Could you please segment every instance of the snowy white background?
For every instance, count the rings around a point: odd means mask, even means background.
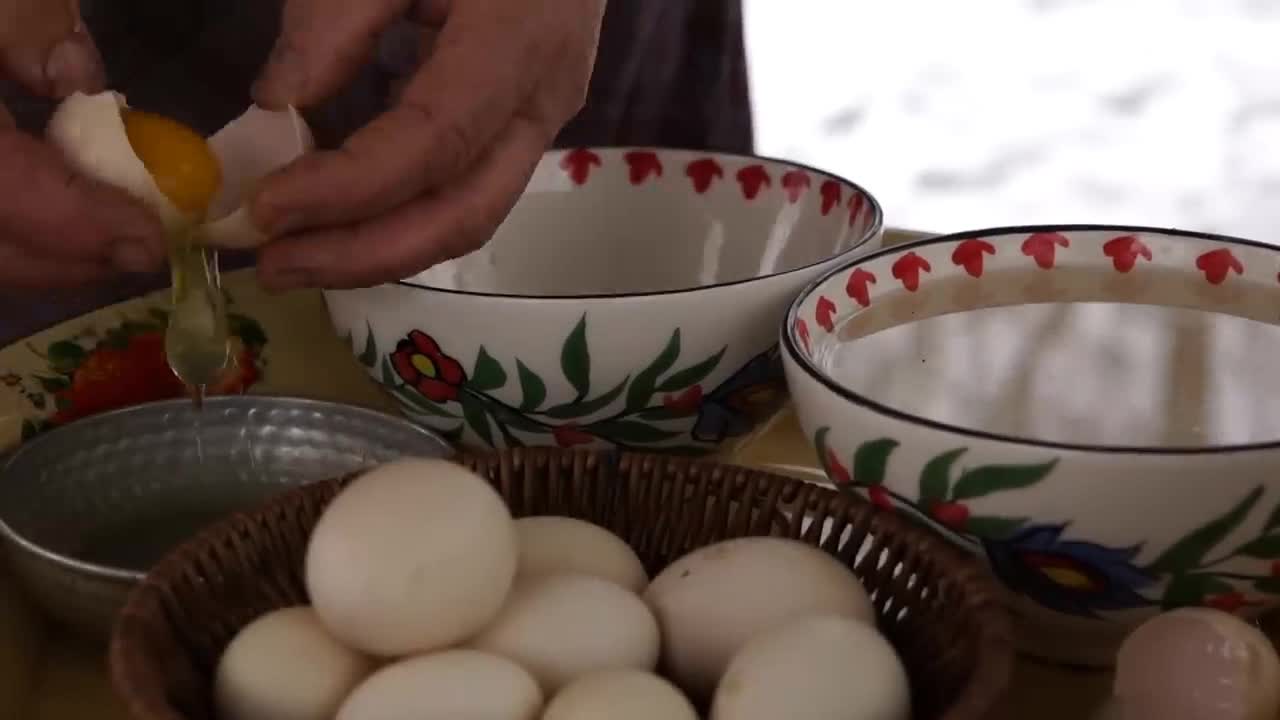
[[[941,231],[993,225],[1044,222],[1126,222],[1218,231],[1280,242],[1280,0],[746,0],[759,151],[810,163],[860,181],[882,200],[891,225]]]

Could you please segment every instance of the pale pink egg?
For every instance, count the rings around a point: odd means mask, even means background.
[[[1280,659],[1270,641],[1259,629],[1225,612],[1204,608],[1186,608],[1162,614],[1140,626],[1125,641],[1118,654],[1114,691],[1123,720],[1276,720],[1280,715]]]

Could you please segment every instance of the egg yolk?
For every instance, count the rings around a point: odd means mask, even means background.
[[[181,123],[153,113],[125,109],[122,114],[126,134],[134,152],[153,177],[160,191],[184,214],[198,221],[204,219],[221,183],[221,173],[217,159],[202,136]]]

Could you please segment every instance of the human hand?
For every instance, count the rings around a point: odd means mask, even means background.
[[[516,203],[541,157],[561,128],[583,106],[593,65],[606,0],[286,0],[281,38],[254,90],[255,100],[264,107],[309,106],[337,92],[371,56],[378,32],[406,14],[427,28],[440,28],[431,53],[405,87],[390,110],[350,137],[340,149],[309,154],[265,180],[251,204],[255,222],[274,239],[259,254],[259,273],[264,286],[277,290],[305,287],[352,288],[398,280],[482,246]]]
[[[162,268],[165,255],[163,235],[157,220],[125,193],[77,175],[53,147],[18,130],[9,112],[0,104],[0,286],[11,288],[59,288],[83,285],[119,272],[141,272]],[[105,80],[95,47],[81,26],[76,0],[0,0],[0,70],[31,92],[58,99],[78,90],[90,92],[100,90]]]

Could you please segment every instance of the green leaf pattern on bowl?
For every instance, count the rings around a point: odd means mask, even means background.
[[[1036,464],[962,466],[968,448],[956,448],[933,455],[920,470],[915,498],[890,492],[885,485],[893,455],[901,443],[889,437],[864,441],[846,461],[829,446],[830,427],[818,428],[813,440],[823,469],[832,482],[846,491],[863,493],[884,509],[901,510],[914,519],[985,555],[997,575],[1014,590],[1050,609],[1086,617],[1098,617],[1102,611],[1150,607],[1165,609],[1187,606],[1207,606],[1233,612],[1261,604],[1261,595],[1280,594],[1280,504],[1273,508],[1258,535],[1232,545],[1225,541],[1258,512],[1264,489],[1259,485],[1209,521],[1188,531],[1144,565],[1136,562],[1143,545],[1117,548],[1070,536],[1070,523],[1040,524],[1029,518],[979,514],[977,500],[1034,486],[1050,478],[1060,461],[1055,457]],[[1273,561],[1269,575],[1234,573],[1226,566],[1240,557]]]
[[[708,378],[721,368],[727,347],[703,357],[685,358],[680,327],[676,327],[651,359],[612,385],[601,384],[592,374],[592,354],[588,336],[588,316],[583,314],[563,339],[559,356],[560,373],[574,395],[553,399],[544,372],[519,356],[509,361],[486,345],[479,348],[469,371],[427,332],[413,329],[392,348],[380,348],[370,326],[362,349],[353,347],[360,362],[385,385],[412,420],[427,424],[456,442],[468,431],[491,447],[554,444],[563,447],[603,443],[626,449],[655,449],[670,453],[697,455],[711,452],[724,438],[741,435],[781,407],[785,394],[777,346],[758,355],[714,388],[703,387]]]

